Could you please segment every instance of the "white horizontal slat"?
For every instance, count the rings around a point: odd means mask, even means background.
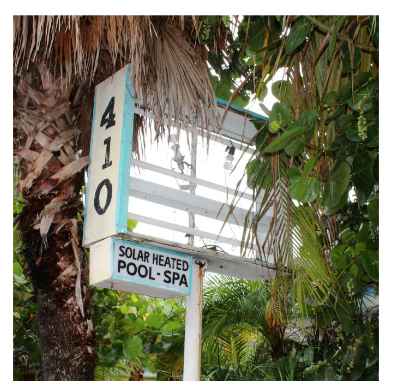
[[[224,222],[231,208],[228,204],[222,203],[200,196],[195,195],[140,179],[135,177],[131,177],[129,185],[129,195],[145,200],[170,207],[190,212],[210,218],[220,220]],[[245,219],[248,211],[239,207],[235,207],[229,216],[227,222],[240,226],[244,225]],[[265,216],[260,224],[260,230],[267,229],[269,222]],[[250,214],[250,220],[254,216]]]
[[[142,161],[137,160],[133,160],[133,165],[140,168],[163,174],[171,177],[180,179],[186,181],[225,193],[236,195],[236,191],[233,189],[198,178],[183,174],[178,173],[172,170],[168,169],[149,163]],[[252,201],[253,199],[252,195],[247,193],[238,192],[238,196]]]
[[[208,239],[240,247],[242,242],[226,237],[212,234],[208,232],[169,222],[161,220],[132,213],[128,213],[128,218],[135,220],[139,222],[143,222],[151,225],[156,226],[191,235],[197,236],[204,239]]]

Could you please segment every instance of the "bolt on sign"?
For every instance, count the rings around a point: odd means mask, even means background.
[[[90,248],[90,284],[125,291],[137,292],[146,295],[162,297],[184,296],[189,294],[193,267],[192,257],[183,253],[159,247],[140,244],[130,241],[116,238],[119,234],[127,233],[129,183],[132,147],[133,123],[135,103],[131,82],[131,69],[128,65],[98,85],[95,90],[87,189],[86,194],[83,245]]]
[[[146,245],[132,241],[112,237],[103,240],[90,247],[90,283],[100,287],[113,288],[118,290],[135,292],[145,295],[156,296],[164,298],[189,295],[191,287],[191,281],[193,270],[192,257],[183,253],[155,246]]]
[[[120,233],[127,233],[128,186],[129,172],[131,161],[134,109],[134,101],[130,73],[130,65],[128,65],[95,87],[95,94],[90,149],[90,161],[88,171],[88,180],[85,204],[85,218],[83,244],[87,246],[104,238]]]

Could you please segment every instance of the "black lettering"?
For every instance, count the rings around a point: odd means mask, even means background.
[[[129,247],[127,247],[126,252],[127,259],[128,258],[132,258],[133,253],[133,249]]]
[[[145,251],[144,254],[144,260],[142,260],[146,263],[150,262],[149,261],[149,257],[150,253],[147,251]]]
[[[185,274],[182,274],[180,279],[179,286],[185,285],[183,286],[188,287],[187,279],[186,278]]]
[[[110,181],[106,178],[100,182],[96,189],[94,199],[94,206],[96,211],[99,215],[103,215],[105,213],[109,206],[112,198],[112,185]],[[105,205],[102,207],[100,203],[100,195],[101,191],[104,186],[106,187],[106,198]]]
[[[111,137],[109,137],[104,140],[104,143],[106,146],[105,161],[103,165],[102,164],[102,169],[105,169],[111,166],[112,165],[112,161],[110,159],[110,147]]]
[[[127,273],[132,276],[133,275],[135,275],[137,271],[137,268],[135,264],[131,262],[129,262],[127,266]],[[133,269],[132,273],[131,271],[131,266]]]
[[[141,250],[138,251],[137,261],[141,260],[142,262],[143,260],[143,256],[144,258],[143,253],[143,251]]]
[[[164,266],[167,267],[172,268],[171,266],[170,257],[166,257]]]
[[[126,266],[126,262],[123,260],[119,259],[118,262],[118,273],[120,273],[123,268],[124,270]]]
[[[106,125],[106,129],[110,128],[116,124],[115,119],[114,107],[115,103],[115,97],[111,97],[111,98],[102,116],[100,125],[102,128],[105,124]]]
[[[183,260],[183,271],[187,271],[189,267],[188,262],[185,260]]]
[[[176,272],[173,272],[173,276],[172,283],[175,283],[178,279],[179,281],[180,275],[180,274]]]
[[[138,273],[140,277],[145,278],[148,274],[148,270],[146,266],[144,265],[139,265],[138,269]]]
[[[164,283],[171,283],[171,271],[165,270],[164,273]]]
[[[159,264],[160,266],[164,266],[164,259],[163,255],[160,254],[159,257]]]
[[[124,247],[122,244],[119,248],[119,256],[122,257],[123,257],[125,253],[124,251]]]
[[[155,280],[155,279],[152,275],[152,267],[149,267],[149,279],[151,280]]]

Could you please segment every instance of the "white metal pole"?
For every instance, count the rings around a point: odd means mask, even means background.
[[[195,271],[192,280],[192,288],[190,296],[187,297],[186,304],[185,330],[184,353],[184,362],[183,381],[200,381],[201,365],[201,354],[202,332],[202,291],[204,270],[204,266],[200,265],[195,265]]]
[[[191,293],[186,299],[185,333],[184,348],[184,360],[183,381],[199,381],[201,368],[201,349],[202,327],[202,292],[204,268],[201,264],[196,263],[191,285]],[[197,137],[197,132],[193,130],[191,144],[191,177],[196,177]],[[189,228],[195,228],[195,216],[190,211],[189,216]],[[190,193],[195,194],[196,184],[190,183]],[[194,236],[189,234],[188,245],[194,245]]]

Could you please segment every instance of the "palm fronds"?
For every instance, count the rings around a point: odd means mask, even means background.
[[[19,76],[26,72],[33,63],[46,63],[51,71],[72,85],[86,82],[90,84],[99,82],[127,63],[131,63],[134,89],[140,105],[152,113],[156,129],[161,131],[170,125],[182,126],[198,126],[205,129],[216,128],[216,117],[211,109],[215,107],[213,91],[209,80],[204,47],[198,44],[197,34],[200,28],[200,22],[197,17],[143,16],[14,16],[14,74]]]

